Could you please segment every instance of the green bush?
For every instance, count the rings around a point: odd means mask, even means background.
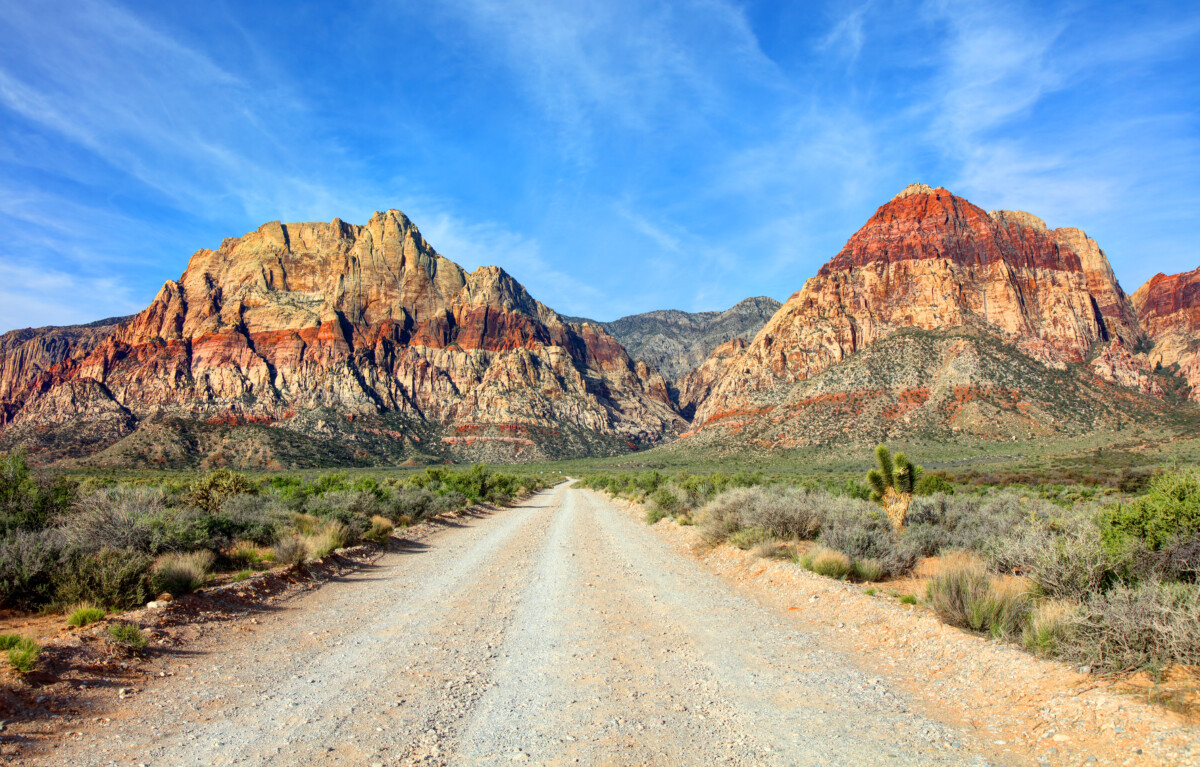
[[[74,499],[75,486],[61,479],[53,479],[32,471],[28,465],[24,451],[0,454],[0,539],[17,530],[35,531],[43,528],[55,517],[69,509]]]
[[[653,525],[669,515],[666,510],[656,506],[647,509],[644,518],[645,523],[649,525]]]
[[[143,649],[147,646],[148,641],[142,629],[134,623],[120,622],[109,625],[107,629],[111,641],[125,649],[134,651]]]
[[[1159,474],[1151,481],[1147,493],[1127,504],[1111,506],[1103,511],[1098,521],[1105,544],[1114,551],[1124,547],[1130,538],[1142,541],[1152,550],[1157,550],[1182,537],[1187,537],[1200,532],[1200,473],[1192,471]]]
[[[54,593],[53,576],[60,569],[64,543],[60,534],[53,530],[30,531],[16,530],[0,541],[0,607],[20,609],[35,609],[51,601]]]
[[[226,498],[236,495],[253,495],[259,493],[258,485],[243,474],[226,469],[218,469],[193,481],[185,497],[186,502],[212,514],[217,514]]]
[[[60,604],[92,603],[116,609],[133,607],[145,603],[149,589],[149,576],[154,560],[147,555],[123,550],[105,549],[95,553],[75,552],[65,557],[63,567],[54,575],[55,601]]]
[[[943,477],[936,474],[924,474],[918,480],[914,488],[914,494],[918,496],[929,496],[940,493],[947,495],[954,495],[954,488],[953,484]]]
[[[668,487],[663,486],[657,489],[649,496],[649,500],[654,508],[660,510],[666,514],[673,514],[682,510],[683,506],[678,496]]]

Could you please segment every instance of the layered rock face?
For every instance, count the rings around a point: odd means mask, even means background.
[[[682,378],[702,365],[717,348],[735,338],[752,339],[782,305],[770,297],[751,297],[724,311],[690,313],[677,310],[664,310],[632,315],[607,323],[598,323],[624,346],[633,358],[647,361],[682,392]]]
[[[968,326],[998,338],[1050,368],[1061,370],[1069,363],[1084,362],[1098,344],[1120,343],[1121,349],[1134,348],[1144,338],[1131,303],[1116,280],[1104,254],[1080,229],[1048,229],[1042,220],[1026,212],[985,211],[943,189],[913,184],[875,213],[834,258],[789,299],[718,382],[696,411],[695,425],[701,425],[725,413],[750,410],[769,399],[779,400],[793,384],[810,378],[903,328],[937,331]],[[1146,374],[1118,349],[1092,371],[1113,381]]]
[[[684,376],[678,383],[677,396],[677,405],[682,416],[690,420],[694,415],[696,408],[709,397],[713,389],[732,364],[736,363],[747,347],[747,342],[741,338],[734,338],[715,349],[701,365]]]
[[[1189,272],[1168,276],[1159,272],[1133,294],[1133,303],[1143,328],[1154,345],[1145,356],[1151,364],[1166,367],[1178,364],[1178,373],[1191,387],[1190,397],[1193,401],[1200,400],[1200,267]]]
[[[634,364],[620,344],[597,325],[567,323],[496,266],[469,273],[435,252],[408,218],[394,210],[375,214],[364,227],[342,223],[265,224],[256,231],[194,254],[180,280],[166,283],[149,308],[100,334],[67,336],[61,330],[8,340],[0,349],[4,404],[9,427],[72,423],[105,410],[122,414],[132,424],[163,416],[287,425],[298,414],[324,408],[350,419],[394,412],[447,427],[449,449],[483,439],[510,440],[515,452],[536,441],[523,430],[580,430],[634,445],[654,442],[677,432],[684,425],[672,408],[661,379]]]

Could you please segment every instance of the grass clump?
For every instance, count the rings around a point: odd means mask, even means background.
[[[767,543],[774,540],[769,531],[761,527],[750,527],[741,529],[731,534],[727,539],[728,543],[742,550],[748,550],[760,544]]]
[[[873,587],[868,587],[863,589],[863,593],[868,596],[873,596],[878,593],[877,589]]]
[[[247,580],[254,574],[254,570],[244,569],[234,574],[231,578],[231,582],[241,582]]]
[[[284,565],[300,565],[308,558],[308,549],[304,539],[296,535],[292,535],[280,539],[273,547],[274,560],[278,563]]]
[[[394,531],[395,527],[394,523],[385,517],[377,515],[372,517],[370,529],[364,534],[364,538],[378,544],[384,544],[391,536]]]
[[[1026,650],[1043,657],[1051,657],[1057,655],[1071,640],[1078,606],[1070,601],[1046,599],[1033,606],[1021,635],[1021,644]]]
[[[4,635],[8,658],[9,662],[14,669],[23,674],[27,674],[33,671],[41,651],[40,645],[30,637],[18,637],[14,635]],[[13,637],[15,642],[6,638]]]
[[[1017,577],[995,578],[990,575],[983,561],[974,555],[963,552],[946,556],[941,570],[928,584],[930,604],[939,618],[949,624],[981,632],[989,632],[997,638],[1012,639],[1022,636],[1033,602],[1033,586],[1027,579]]]
[[[332,521],[324,524],[319,528],[304,537],[304,542],[307,549],[308,557],[312,559],[319,559],[329,555],[338,549],[345,547],[349,542],[349,530],[340,522]]]
[[[647,525],[653,525],[668,516],[668,512],[659,506],[652,506],[645,512],[644,520]]]
[[[75,627],[83,627],[100,620],[104,618],[107,614],[105,610],[94,606],[80,606],[71,612],[67,620],[68,625]]]
[[[809,569],[816,574],[838,579],[844,579],[852,572],[851,560],[842,552],[815,546],[813,551],[809,552]]]
[[[901,594],[898,599],[903,604],[911,605],[915,605],[919,602],[916,596],[911,594]]]
[[[887,575],[885,566],[879,560],[867,558],[869,559],[856,560],[853,564],[853,575],[862,581],[873,582],[882,580]]]
[[[111,641],[124,649],[135,651],[143,649],[147,646],[148,640],[141,628],[135,624],[126,622],[121,622],[110,625],[107,630]]]
[[[204,586],[216,557],[209,551],[197,551],[184,554],[167,554],[160,557],[155,563],[152,580],[156,593],[166,592],[176,596],[187,594]]]

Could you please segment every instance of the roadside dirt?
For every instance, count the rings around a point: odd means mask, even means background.
[[[1118,709],[1088,702],[1080,712],[1124,729],[1089,750],[1092,719],[1073,726],[1074,700],[1096,695],[1072,689],[1044,695],[1023,676],[1042,662],[943,627],[924,627],[929,618],[877,600],[802,573],[767,572],[779,565],[718,550],[697,561],[688,528],[643,525],[632,507],[621,508],[598,494],[561,485],[513,508],[434,531],[417,547],[384,555],[373,564],[252,617],[229,621],[189,643],[185,654],[159,653],[143,686],[122,699],[114,689],[92,699],[89,711],[57,718],[55,730],[19,756],[28,765],[198,765],[597,764],[932,765],[1051,764],[1187,764],[1196,757],[1194,733],[1154,714],[1159,729],[1141,729],[1146,706],[1118,699]],[[1022,722],[1033,728],[1043,707],[1059,713],[1055,754],[1008,733]],[[986,683],[1032,696],[1026,709],[983,708],[969,685],[980,674]],[[1042,671],[1053,682],[1064,669]],[[876,636],[868,646],[855,637]]]

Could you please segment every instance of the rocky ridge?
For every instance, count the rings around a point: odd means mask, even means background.
[[[35,431],[92,429],[101,433],[90,447],[124,437],[147,423],[177,420],[212,424],[272,426],[343,441],[356,438],[342,429],[342,420],[382,434],[392,457],[405,450],[470,458],[486,442],[491,460],[514,460],[635,447],[671,437],[684,426],[668,398],[664,381],[645,365],[634,364],[622,346],[598,325],[570,323],[531,296],[499,267],[483,267],[469,273],[436,252],[403,213],[376,213],[364,227],[343,222],[284,224],[273,221],[244,236],[226,239],[218,249],[196,251],[179,281],[168,281],[145,311],[103,328],[15,331],[0,339],[0,391],[7,437],[18,439]],[[422,439],[413,425],[437,426],[436,445]]]
[[[782,305],[774,299],[767,297],[754,297],[745,299],[727,310],[691,313],[678,310],[662,310],[627,316],[611,322],[597,323],[622,344],[634,359],[644,360],[659,371],[669,383],[679,389],[685,376],[700,367],[717,348],[736,338],[751,340]],[[681,400],[680,407],[686,407]]]

